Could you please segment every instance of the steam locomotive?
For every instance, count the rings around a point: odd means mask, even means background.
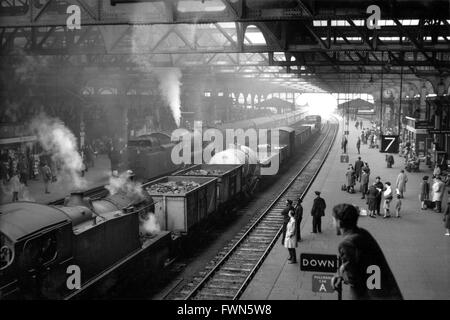
[[[135,138],[129,139],[127,146],[127,168],[131,169],[136,175],[137,179],[150,179],[169,174],[177,170],[181,169],[184,165],[174,163],[171,157],[173,149],[179,140],[172,141],[171,136],[161,133],[152,133],[152,134],[140,136]],[[225,130],[229,129],[234,130],[240,129],[245,130],[252,128],[256,130],[274,128],[285,126],[290,126],[297,123],[302,119],[304,112],[300,111],[293,112],[269,117],[263,117],[223,124],[214,128],[225,134]],[[197,133],[186,129],[186,134],[191,141],[191,150],[190,163],[196,163],[195,159],[202,158],[202,155],[196,153],[203,153],[194,148],[195,139],[202,141],[202,150],[208,143],[203,141],[203,137]],[[223,144],[223,149],[228,148],[228,145]]]
[[[118,193],[94,202],[76,191],[66,198],[64,206],[50,206],[28,202],[16,202],[0,206],[0,299],[60,299],[85,294],[100,296],[116,285],[125,274],[132,274],[136,276],[151,274],[161,269],[168,254],[171,240],[170,232],[164,231],[154,234],[140,232],[142,221],[149,212],[154,210],[154,203],[150,196],[140,198],[124,193]]]
[[[165,262],[170,256],[175,241],[182,241],[183,235],[195,233],[202,224],[215,214],[227,214],[230,206],[249,189],[256,171],[250,168],[251,164],[245,163],[225,164],[201,164],[162,178],[142,184],[142,196],[122,191],[99,200],[91,200],[79,192],[72,193],[61,206],[51,206],[28,202],[16,202],[0,206],[0,299],[20,298],[27,299],[55,299],[99,296],[128,283],[150,278],[162,270]],[[141,159],[141,165],[146,165],[143,172],[148,168],[159,167],[159,173],[172,171],[173,167],[164,167],[162,154],[173,147],[167,137],[151,135],[137,140],[129,146],[141,151],[146,162]],[[279,142],[271,156],[279,157],[282,166],[293,155],[298,146],[306,141],[314,131],[309,127],[297,126],[291,127],[281,127]],[[238,128],[246,127],[261,128],[298,122],[300,114],[276,118],[255,120],[234,124]],[[153,216],[162,231],[149,232],[144,226]]]

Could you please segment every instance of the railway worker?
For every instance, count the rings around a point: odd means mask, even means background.
[[[320,191],[314,191],[317,196],[314,200],[313,205],[311,210],[311,214],[313,218],[312,225],[312,233],[317,233],[317,232],[321,233],[321,219],[325,214],[326,204],[324,199],[319,196],[321,195]]]
[[[289,210],[288,214],[289,220],[289,221],[286,227],[286,231],[284,245],[288,250],[289,254],[289,264],[293,264],[297,263],[296,258],[296,252],[295,248],[297,247],[296,234],[296,223],[294,210]]]
[[[406,191],[406,183],[408,182],[408,178],[403,169],[402,169],[399,174],[396,181],[396,187],[401,198],[405,197],[404,196],[404,192]]]
[[[295,219],[296,223],[295,227],[296,233],[296,241],[299,242],[301,241],[301,237],[300,226],[302,220],[303,212],[303,208],[301,204],[303,199],[299,198],[297,199],[297,203],[294,209],[295,209]]]
[[[283,232],[281,240],[281,245],[284,245],[284,240],[285,242],[287,224],[288,224],[290,219],[289,216],[289,212],[290,210],[294,211],[294,209],[292,205],[292,200],[288,199],[286,201],[286,207],[282,210],[281,214],[283,217],[283,225],[282,230]]]
[[[358,137],[357,141],[356,146],[358,153],[359,155],[360,153],[361,140],[359,136]]]
[[[353,205],[347,204],[338,204],[333,209],[333,215],[337,221],[344,238],[338,247],[338,251],[341,261],[341,265],[339,269],[338,274],[333,277],[332,282],[334,289],[339,288],[343,283],[350,286],[350,298],[353,300],[375,300],[379,299],[394,300],[404,300],[395,278],[379,245],[370,233],[366,230],[357,226],[357,222],[359,214],[357,209]],[[372,266],[377,266],[379,271],[376,273],[369,268]],[[379,281],[372,280],[375,274],[378,275]]]

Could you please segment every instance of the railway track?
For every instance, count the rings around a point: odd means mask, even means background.
[[[181,290],[167,296],[168,299],[185,300],[195,299],[200,300],[235,300],[239,298],[263,262],[280,235],[283,219],[281,212],[285,207],[285,199],[295,199],[299,197],[303,198],[312,184],[326,159],[335,139],[338,129],[338,124],[329,125],[325,136],[310,158],[275,198],[258,217],[254,218],[244,230],[237,235],[239,239],[224,247],[218,255],[219,259],[214,266],[207,266],[192,282],[185,286]],[[245,210],[247,206],[240,209]]]

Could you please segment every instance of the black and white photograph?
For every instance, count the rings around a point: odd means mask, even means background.
[[[227,318],[272,318],[301,302],[355,300],[450,300],[450,0],[27,0],[0,0],[0,307],[13,301],[40,300],[144,300],[168,316],[178,319]]]

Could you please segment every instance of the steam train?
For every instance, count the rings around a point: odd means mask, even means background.
[[[183,163],[174,163],[171,157],[173,149],[180,141],[179,139],[172,139],[172,137],[163,133],[154,133],[129,139],[127,146],[127,168],[131,169],[136,175],[136,179],[150,179],[169,174],[182,168],[184,164],[191,163],[195,163],[200,164],[195,159],[202,159],[202,150],[207,146],[208,142],[203,141],[203,134],[185,129],[185,136],[180,139],[190,139],[192,153],[188,156],[190,160]],[[231,123],[227,123],[216,127],[206,127],[202,128],[204,133],[208,129],[216,129],[225,136],[225,130],[243,130],[254,129],[257,131],[260,129],[266,129],[292,125],[300,122],[304,114],[301,110],[270,117],[263,117],[247,120],[243,120]],[[196,140],[201,142],[201,150],[195,148]],[[222,148],[227,150],[228,146],[224,140]],[[244,143],[248,146],[248,142]]]
[[[200,227],[214,215],[230,213],[229,209],[252,188],[253,177],[258,174],[254,164],[247,162],[248,157],[239,163],[228,163],[202,164],[188,167],[171,175],[142,184],[142,196],[123,190],[99,200],[90,199],[79,192],[72,193],[61,206],[51,206],[28,202],[16,202],[0,206],[0,299],[61,299],[91,297],[100,297],[124,284],[152,278],[163,268],[175,244],[182,242],[186,234],[195,234]],[[293,127],[281,127],[278,146],[272,146],[271,157],[278,157],[282,166],[315,131],[297,124]],[[148,163],[148,167],[160,165],[161,158],[151,160],[150,156],[161,155],[164,147],[172,148],[164,135],[138,138],[130,147],[142,150],[149,161],[159,161]],[[243,126],[261,128],[274,124],[284,125],[280,119],[262,120],[233,124],[239,128]],[[246,157],[252,156],[246,146],[232,150],[233,154],[242,154]],[[149,231],[145,226],[153,217],[160,230]],[[219,162],[228,159],[227,155],[218,153],[212,158]],[[284,119],[292,124],[299,118]],[[168,171],[174,168],[164,167]]]

